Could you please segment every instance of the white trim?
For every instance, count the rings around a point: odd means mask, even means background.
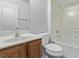
[[[52,26],[51,21],[51,0],[48,0],[48,31],[51,36],[51,24]]]

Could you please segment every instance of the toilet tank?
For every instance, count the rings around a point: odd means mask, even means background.
[[[42,33],[40,34],[42,37],[42,45],[46,45],[49,41],[49,34],[47,33]]]

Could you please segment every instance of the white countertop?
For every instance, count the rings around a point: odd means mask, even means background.
[[[6,48],[12,46],[23,43],[27,42],[41,38],[42,38],[42,35],[34,34],[25,34],[20,37],[24,37],[24,39],[22,38],[24,40],[20,40],[12,42],[4,42],[6,39],[2,40],[0,40],[0,49]],[[8,40],[17,40],[15,39],[11,38],[13,39],[7,39]],[[19,37],[18,37],[16,38],[21,38]],[[29,37],[28,38],[28,36],[29,36]],[[0,39],[1,39],[1,38],[0,37]]]

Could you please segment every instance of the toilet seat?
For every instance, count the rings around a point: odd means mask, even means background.
[[[53,56],[58,56],[58,57],[63,55],[62,49],[59,45],[51,43],[44,46],[44,48],[45,48],[47,53]]]
[[[55,52],[59,52],[63,50],[62,49],[59,45],[50,43],[51,44],[48,44],[44,46],[45,48]]]

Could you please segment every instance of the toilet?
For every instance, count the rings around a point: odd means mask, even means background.
[[[42,36],[42,44],[45,50],[45,52],[53,57],[62,57],[63,55],[63,51],[62,47],[61,47],[55,43],[48,43],[49,41],[49,34],[48,33],[44,33]]]
[[[55,57],[62,57],[63,56],[63,52],[61,47],[59,45],[51,43],[48,44],[44,46],[44,47],[47,53],[52,56]]]

